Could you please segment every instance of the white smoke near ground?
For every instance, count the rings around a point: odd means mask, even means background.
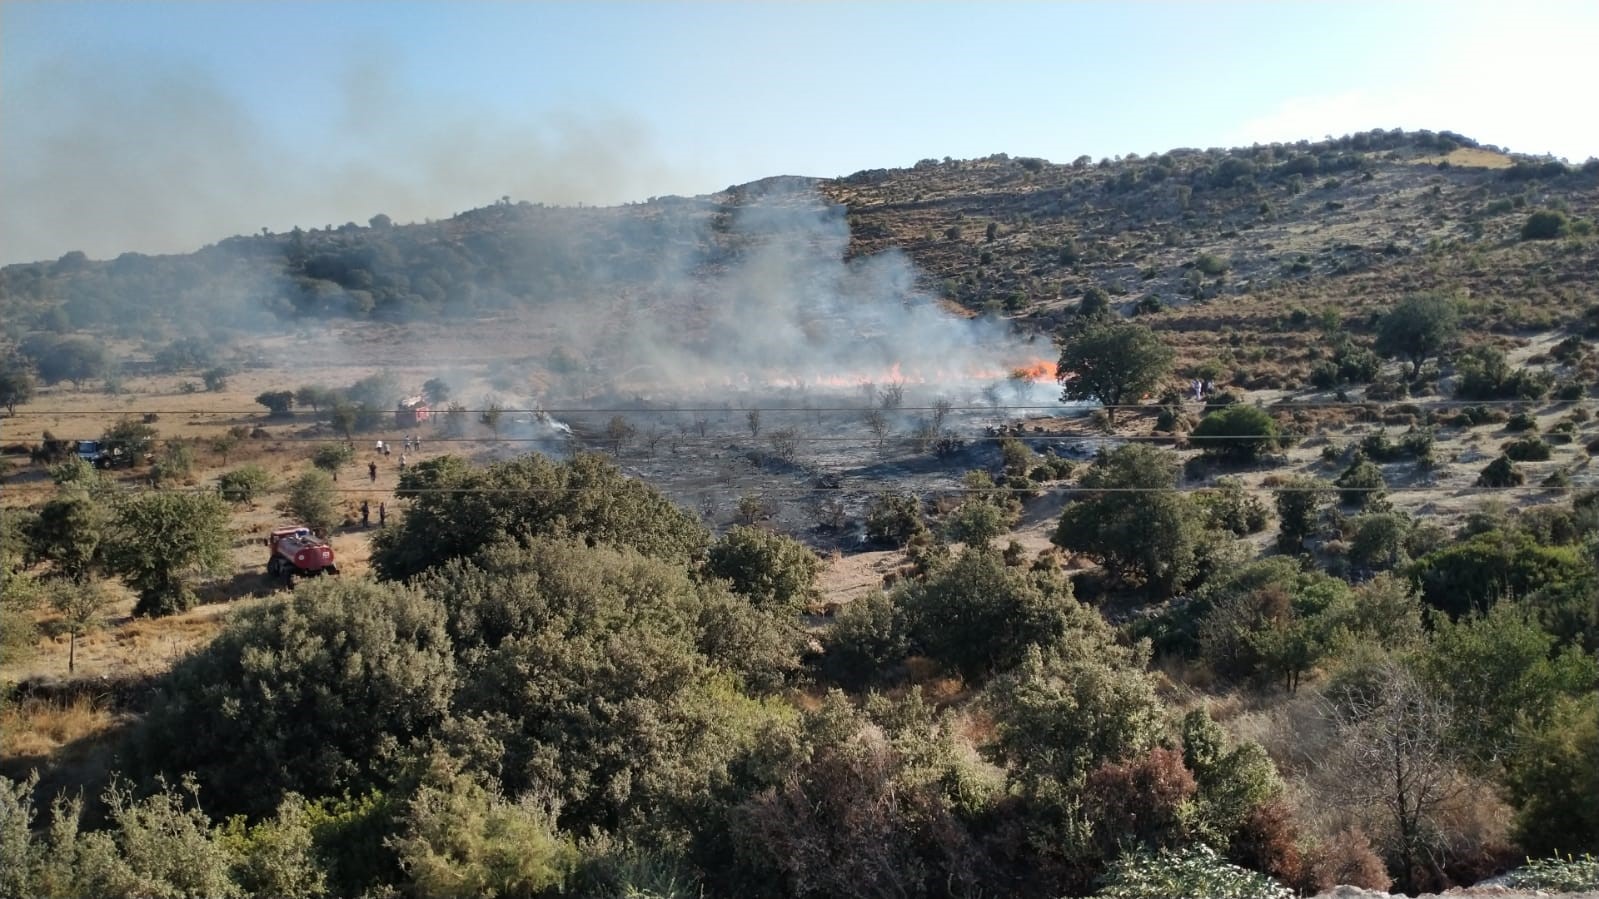
[[[1004,403],[1055,403],[1060,393],[1054,381],[1054,350],[1046,339],[1022,336],[1003,320],[967,317],[937,300],[906,254],[896,251],[852,258],[846,209],[829,203],[807,182],[788,178],[786,185],[733,198],[728,212],[711,216],[698,251],[662,260],[649,286],[623,299],[605,315],[555,313],[561,344],[588,361],[589,390],[651,398],[743,391],[753,393],[784,391],[798,397],[900,387],[910,396],[974,400],[985,387],[1003,391]],[[557,387],[578,395],[584,388],[568,382]]]

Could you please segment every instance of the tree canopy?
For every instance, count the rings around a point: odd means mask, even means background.
[[[1117,406],[1135,404],[1145,394],[1154,392],[1171,372],[1175,355],[1146,325],[1096,318],[1064,341],[1058,367],[1065,401],[1099,401],[1107,407],[1107,413],[1113,422]]]

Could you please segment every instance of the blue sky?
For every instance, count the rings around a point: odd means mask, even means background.
[[[0,3],[0,262],[53,257],[76,248],[102,258],[124,251],[183,252],[232,234],[359,221],[381,211],[400,221],[445,217],[505,195],[533,201],[611,203],[670,193],[694,194],[773,174],[840,175],[864,168],[910,165],[920,158],[1005,153],[1069,159],[1326,136],[1377,127],[1452,129],[1513,150],[1582,159],[1599,153],[1599,130],[1587,62],[1599,40],[1599,3],[752,3],[35,2]]]

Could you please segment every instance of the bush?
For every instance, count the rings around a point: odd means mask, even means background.
[[[1406,542],[1413,525],[1408,516],[1398,512],[1385,512],[1359,516],[1351,522],[1354,534],[1348,557],[1354,565],[1373,571],[1391,570],[1408,563],[1410,559],[1406,551]]]
[[[1527,412],[1517,412],[1506,421],[1506,430],[1511,432],[1538,431],[1537,417]]]
[[[1565,235],[1569,228],[1569,221],[1565,214],[1558,211],[1540,210],[1531,214],[1521,228],[1520,235],[1523,240],[1544,240],[1555,239]]]
[[[1270,519],[1270,514],[1265,505],[1259,498],[1247,492],[1242,482],[1236,478],[1219,478],[1216,484],[1216,489],[1199,494],[1196,499],[1199,508],[1206,518],[1209,526],[1226,531],[1240,537],[1264,531]]]
[[[1333,482],[1339,489],[1339,497],[1341,504],[1359,509],[1379,508],[1385,504],[1383,500],[1386,484],[1379,467],[1357,455],[1356,460]]]
[[[1190,439],[1196,441],[1208,454],[1243,462],[1253,462],[1262,452],[1276,449],[1279,445],[1279,429],[1274,419],[1265,411],[1257,407],[1239,404],[1228,406],[1206,415],[1190,434]]]
[[[1173,897],[1211,897],[1215,899],[1292,899],[1294,892],[1262,874],[1228,863],[1207,846],[1199,845],[1173,851],[1156,853],[1140,850],[1123,855],[1110,866],[1103,878],[1103,887],[1094,895],[1105,899],[1169,899]]]
[[[876,495],[868,507],[865,524],[867,539],[875,543],[902,546],[918,534],[927,531],[922,519],[921,502],[912,494],[885,491]]]
[[[318,447],[312,458],[312,464],[317,468],[331,473],[346,465],[351,464],[355,458],[354,447],[347,443],[339,442],[324,444]]]
[[[403,579],[456,558],[472,555],[489,544],[507,539],[525,542],[537,536],[564,535],[636,549],[650,557],[685,563],[703,554],[710,537],[698,520],[643,481],[628,477],[603,457],[585,454],[566,462],[555,462],[534,453],[479,469],[456,457],[437,457],[415,464],[402,475],[398,495],[408,501],[407,511],[399,526],[389,525],[374,538],[373,565],[383,578]]]
[[[1525,462],[1547,461],[1551,456],[1551,446],[1544,440],[1535,436],[1530,436],[1506,443],[1503,448],[1504,456],[1514,461]]]
[[[403,817],[403,831],[392,840],[393,848],[417,895],[536,896],[563,885],[576,869],[580,855],[570,836],[561,833],[557,825],[557,807],[532,795],[511,801],[463,774],[458,774],[442,785],[424,784],[411,799]]]
[[[222,475],[218,482],[218,490],[223,499],[231,503],[253,506],[255,498],[270,488],[272,481],[270,474],[260,466],[251,464]]]
[[[1191,502],[1176,490],[1177,460],[1173,453],[1145,445],[1130,444],[1102,454],[1079,482],[1084,492],[1066,506],[1052,540],[1058,546],[1092,556],[1117,575],[1143,585],[1158,596],[1171,596],[1198,572],[1196,549],[1201,527]]]
[[[802,610],[815,593],[815,580],[822,566],[821,560],[808,547],[789,537],[746,526],[737,526],[710,547],[705,569],[710,575],[731,581],[734,590],[757,605],[772,606],[794,614]]]
[[[343,522],[343,514],[336,506],[336,495],[333,480],[325,471],[314,469],[306,472],[290,484],[284,503],[286,511],[298,521],[319,533],[326,534]]]
[[[1375,851],[1370,840],[1362,830],[1347,827],[1316,848],[1311,857],[1311,878],[1316,889],[1325,892],[1339,885],[1348,885],[1379,892],[1386,892],[1393,884],[1382,859]]]
[[[1511,872],[1506,877],[1507,885],[1513,888],[1559,893],[1591,891],[1599,890],[1599,859],[1589,852],[1573,857],[1530,860],[1526,865]]]
[[[1475,486],[1493,488],[1505,488],[1519,486],[1525,484],[1525,475],[1512,461],[1507,455],[1501,455],[1482,470],[1475,482]]]
[[[302,584],[289,601],[240,610],[212,643],[180,662],[160,686],[145,724],[134,734],[134,756],[144,772],[194,771],[201,785],[227,810],[259,814],[273,810],[287,791],[322,796],[389,786],[400,773],[401,748],[432,731],[446,716],[456,677],[443,608],[410,588],[320,577]]]
[[[1166,748],[1157,748],[1124,764],[1106,763],[1088,775],[1085,792],[1085,812],[1095,829],[1101,849],[1107,856],[1124,847],[1170,848],[1183,844],[1188,836],[1191,803],[1198,787],[1193,775],[1184,765],[1181,752]]]
[[[823,641],[826,652],[823,664],[830,679],[850,689],[858,689],[883,678],[890,669],[904,660],[909,653],[908,638],[893,601],[887,594],[875,592],[845,604]]]
[[[1073,600],[1070,584],[1061,575],[1042,572],[1022,572],[1008,566],[996,552],[968,549],[952,562],[939,568],[924,580],[906,587],[894,597],[904,615],[913,647],[973,681],[1017,665],[1031,647],[1049,648],[1062,638],[1075,619],[1090,613]]]

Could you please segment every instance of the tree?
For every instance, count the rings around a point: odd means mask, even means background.
[[[230,810],[258,814],[272,810],[287,791],[316,796],[360,793],[389,787],[398,779],[402,748],[432,732],[447,716],[457,674],[442,606],[409,587],[349,579],[322,578],[302,583],[287,601],[252,607],[235,614],[215,641],[178,663],[158,688],[144,726],[134,736],[134,759],[144,772],[193,771],[201,784]]]
[[[0,402],[10,414],[14,414],[16,406],[28,403],[33,397],[35,392],[33,375],[26,369],[16,364],[0,370]]]
[[[298,405],[311,407],[314,413],[319,413],[322,406],[334,407],[338,400],[337,395],[330,389],[315,385],[305,385],[297,389],[294,394],[294,400]]]
[[[23,351],[32,358],[40,379],[48,385],[70,380],[81,389],[83,382],[106,374],[109,369],[109,358],[103,344],[86,337],[44,338],[30,340],[24,344]]]
[[[485,408],[480,411],[479,419],[482,424],[490,429],[497,439],[502,420],[504,409],[496,400],[485,403]]]
[[[346,402],[338,402],[332,407],[330,423],[337,432],[343,435],[346,441],[351,441],[360,416],[360,411],[354,406]]]
[[[1079,483],[1085,492],[1066,506],[1052,540],[1058,546],[1089,555],[1118,575],[1147,586],[1155,595],[1170,596],[1198,572],[1196,553],[1199,529],[1194,508],[1175,488],[1178,466],[1174,453],[1142,444],[1128,444],[1108,453],[1103,452]]]
[[[291,416],[296,397],[295,393],[287,390],[262,392],[255,399],[256,403],[265,406],[269,409],[269,417],[286,417]]]
[[[1411,378],[1419,376],[1422,363],[1452,343],[1458,331],[1459,315],[1457,304],[1449,297],[1434,292],[1408,295],[1379,321],[1375,349],[1385,357],[1406,359],[1411,363]]]
[[[1599,681],[1594,661],[1575,646],[1557,651],[1555,638],[1539,627],[1531,610],[1516,602],[1502,601],[1482,614],[1474,614],[1453,622],[1443,615],[1432,619],[1433,635],[1418,660],[1418,671],[1429,688],[1455,709],[1454,741],[1477,766],[1496,769],[1504,759],[1516,755],[1522,736],[1549,725],[1560,698],[1591,696]]]
[[[1599,853],[1599,804],[1592,800],[1599,792],[1599,708],[1590,697],[1559,700],[1544,726],[1525,734],[1517,756],[1512,759],[1506,779],[1509,797],[1518,810],[1513,833],[1517,842],[1533,857],[1546,857],[1579,852]]]
[[[1235,681],[1251,679],[1278,683],[1292,693],[1306,674],[1334,648],[1351,610],[1352,592],[1346,583],[1321,572],[1306,572],[1290,559],[1272,558],[1232,571],[1207,584],[1199,592],[1197,601],[1208,606],[1198,630],[1200,653],[1219,677]]]
[[[141,616],[162,616],[190,609],[196,600],[189,582],[193,575],[217,575],[228,569],[231,539],[226,508],[217,494],[155,491],[127,497],[118,504],[106,540],[108,569],[122,577],[139,596],[133,614]]]
[[[51,597],[52,606],[60,615],[69,632],[69,674],[75,673],[75,647],[78,636],[95,625],[104,609],[112,601],[102,584],[96,580],[57,584]]]
[[[324,444],[318,447],[312,458],[312,464],[317,468],[330,473],[336,472],[340,467],[350,464],[354,461],[355,453],[354,448],[346,442]]]
[[[441,378],[435,377],[424,382],[422,389],[429,402],[435,406],[443,405],[451,398],[452,392],[448,382]]]
[[[1460,745],[1452,738],[1453,710],[1412,673],[1396,662],[1383,662],[1366,679],[1342,689],[1327,713],[1334,730],[1333,753],[1325,760],[1327,780],[1344,804],[1357,815],[1373,815],[1372,829],[1388,833],[1403,883],[1413,887],[1422,861],[1435,844],[1448,836],[1439,816],[1464,784],[1458,772]]]
[[[623,415],[614,415],[607,424],[606,432],[607,438],[611,441],[613,454],[620,455],[624,447],[632,438],[637,430]]]
[[[793,614],[802,611],[815,592],[815,580],[822,566],[821,560],[808,547],[789,537],[748,526],[736,526],[710,546],[706,564],[707,573],[731,582],[734,590],[759,606],[771,606]]]
[[[201,376],[207,390],[211,392],[218,392],[225,389],[228,377],[234,372],[226,366],[218,366],[207,369]]]
[[[298,521],[321,533],[327,533],[342,522],[343,516],[335,504],[335,488],[331,478],[324,470],[314,469],[304,473],[291,484],[284,502],[287,511]]]
[[[1205,416],[1189,435],[1207,454],[1242,462],[1252,462],[1264,451],[1275,450],[1279,445],[1279,429],[1274,419],[1265,410],[1252,406],[1234,404],[1222,408]]]
[[[1033,646],[1048,650],[1060,642],[1070,628],[1086,627],[1081,617],[1095,614],[1074,601],[1070,583],[1057,573],[1025,572],[1006,566],[997,552],[967,549],[953,561],[895,594],[894,605],[903,611],[912,643],[925,655],[958,672],[970,682],[1017,666]]]
[[[1065,341],[1058,367],[1065,401],[1097,400],[1103,404],[1112,424],[1118,406],[1135,404],[1142,395],[1154,392],[1171,371],[1175,354],[1148,327],[1139,324],[1110,320],[1095,320]]]
[[[122,449],[133,456],[136,460],[140,460],[150,452],[158,433],[154,427],[144,422],[126,418],[122,418],[102,435],[102,442]]]
[[[30,529],[30,541],[34,554],[51,561],[59,574],[77,583],[84,583],[103,562],[107,522],[101,504],[83,490],[72,490],[48,502],[40,510]]]
[[[225,467],[231,454],[239,445],[242,439],[238,434],[229,433],[210,438],[209,447],[221,458],[221,462]]]

